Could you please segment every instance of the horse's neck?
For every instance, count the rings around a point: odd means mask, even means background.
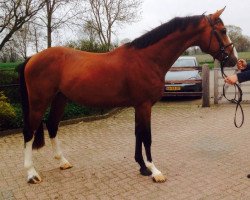
[[[188,30],[180,33],[180,32],[173,34],[168,35],[167,37],[154,44],[150,46],[145,49],[144,50],[150,60],[160,67],[162,70],[164,75],[169,69],[175,61],[185,50],[191,46],[197,45],[199,36],[198,37],[197,31],[188,29],[190,30]]]

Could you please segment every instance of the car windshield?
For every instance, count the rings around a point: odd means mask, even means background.
[[[196,66],[196,65],[193,59],[177,59],[175,63],[174,62],[173,67],[185,67]]]

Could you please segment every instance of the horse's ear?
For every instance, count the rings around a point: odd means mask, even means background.
[[[213,14],[211,15],[211,19],[214,20],[218,19],[223,12],[225,10],[226,6],[222,9],[217,11]]]

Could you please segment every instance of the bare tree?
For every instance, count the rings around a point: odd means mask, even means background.
[[[46,45],[45,39],[45,35],[46,35],[44,31],[43,32],[43,27],[36,22],[35,23],[31,23],[30,27],[31,41],[33,50],[37,53],[42,49],[44,49]]]
[[[31,41],[30,25],[29,21],[28,23],[24,24],[22,28],[18,31],[16,33],[13,38],[13,41],[16,47],[16,51],[22,58],[26,59],[28,56],[27,57],[28,52],[28,48]]]
[[[92,22],[90,21],[86,21],[83,28],[83,33],[81,29],[81,35],[84,35],[88,40],[93,42],[96,41],[98,36],[96,31],[92,28]]]
[[[235,46],[238,51],[240,52],[249,50],[250,46],[250,41],[248,37],[243,35],[242,33],[242,29],[239,27],[232,25],[228,25],[227,27],[226,25],[228,32],[228,34]]]
[[[77,7],[78,9],[78,0],[45,0],[46,5],[44,15],[40,17],[41,20],[44,26],[46,27],[47,31],[47,46],[48,48],[52,46],[52,34],[54,31],[59,29],[66,25],[70,28],[72,25],[76,24],[77,19],[76,18],[79,13]]]
[[[0,61],[3,62],[8,62],[6,61],[14,62],[18,60],[20,58],[17,52],[16,44],[15,44],[14,40],[10,40],[2,49],[0,52]]]
[[[44,4],[44,0],[0,0],[0,50],[3,50],[2,49],[7,42],[11,39],[15,32],[19,30],[26,22],[30,21],[32,17],[33,17],[43,8]]]
[[[107,45],[110,49],[112,35],[115,34],[115,29],[125,23],[131,23],[137,21],[140,15],[140,8],[143,0],[85,0],[87,7],[87,11],[84,20],[87,25],[86,27],[90,30],[91,29],[95,31],[101,43]]]

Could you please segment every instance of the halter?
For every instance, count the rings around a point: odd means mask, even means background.
[[[220,66],[223,79],[224,78],[228,77],[227,76],[224,71],[224,67],[231,55],[233,51],[234,46],[233,43],[232,43],[225,45],[223,43],[221,38],[215,28],[215,25],[221,21],[220,19],[216,20],[214,24],[210,18],[211,17],[207,17],[207,19],[209,23],[212,28],[210,36],[209,46],[208,47],[208,52],[210,49],[213,35],[215,35],[216,38],[218,43],[219,43],[219,49],[216,53],[214,57],[216,58],[220,56],[221,56]],[[235,127],[239,128],[243,125],[244,121],[244,113],[241,105],[242,99],[242,94],[243,96],[242,90],[239,84],[235,83],[234,85],[235,89],[235,95],[233,99],[230,99],[226,97],[225,91],[225,87],[226,83],[224,83],[223,88],[223,95],[225,98],[227,100],[232,103],[236,103],[236,107],[234,119],[234,123]],[[236,121],[237,111],[238,113],[238,108],[240,108],[242,119],[241,123],[238,125]],[[226,49],[231,46],[232,46],[232,50],[231,51],[229,55],[226,51]],[[238,89],[238,100],[237,97],[236,92]]]

